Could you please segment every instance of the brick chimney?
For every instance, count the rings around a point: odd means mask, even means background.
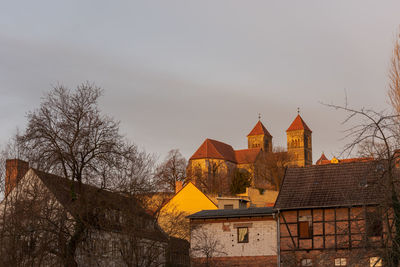
[[[7,159],[6,161],[6,165],[5,186],[5,195],[8,195],[16,185],[19,181],[26,173],[29,169],[29,163],[21,160],[19,159]]]
[[[177,193],[181,190],[183,186],[183,182],[181,181],[176,181],[175,184],[175,193]]]

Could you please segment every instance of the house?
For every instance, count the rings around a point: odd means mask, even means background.
[[[218,209],[240,209],[247,208],[250,201],[249,200],[238,197],[217,197],[218,205]]]
[[[160,211],[158,222],[164,231],[175,237],[189,240],[189,222],[186,217],[191,214],[204,210],[210,210],[218,208],[216,204],[206,195],[196,187],[193,183],[189,182],[183,187],[181,182],[177,182],[176,189],[176,194],[163,205]]]
[[[240,194],[237,194],[236,196],[250,201],[250,207],[273,207],[274,205],[279,192],[274,190],[268,190],[255,188],[251,187],[247,187],[245,192]]]
[[[375,159],[372,157],[361,157],[357,158],[339,159],[335,157],[334,157],[330,160],[326,157],[324,153],[322,153],[321,157],[316,161],[316,165],[331,164],[345,163],[358,162],[372,161]]]
[[[136,200],[132,197],[116,193],[85,184],[81,185],[61,177],[30,168],[28,163],[18,159],[6,160],[6,196],[0,204],[0,224],[2,228],[0,237],[3,245],[0,249],[3,255],[0,266],[22,264],[36,266],[57,266],[61,264],[60,259],[68,256],[67,249],[76,244],[75,260],[79,266],[125,266],[133,264],[141,266],[163,266],[167,263],[166,252],[169,240],[167,235],[159,228],[153,217],[146,212]],[[74,239],[74,243],[68,241]]]
[[[384,237],[387,232],[386,226],[382,222],[383,218],[382,211],[379,206],[385,195],[379,182],[382,175],[382,165],[376,161],[362,161],[349,163],[316,165],[302,168],[291,168],[287,169],[275,206],[279,223],[278,227],[280,243],[279,249],[281,266],[382,266],[382,261],[377,256],[384,243]]]
[[[192,266],[212,266],[209,264],[214,264],[218,266],[268,267],[277,266],[277,225],[272,207],[265,207],[262,208],[226,209],[210,210],[204,210],[188,216],[190,220],[191,234]]]
[[[206,139],[189,159],[188,168],[188,178],[196,184],[201,190],[209,192],[214,191],[224,194],[229,192],[230,179],[235,171],[246,172],[251,178],[252,186],[267,189],[272,185],[265,183],[267,177],[265,163],[267,154],[273,152],[272,136],[260,120],[259,120],[247,136],[247,141],[248,145],[247,149],[235,150],[231,145],[212,139]],[[312,132],[299,114],[297,116],[286,131],[287,139],[287,152],[290,156],[290,165],[305,166],[312,165]]]

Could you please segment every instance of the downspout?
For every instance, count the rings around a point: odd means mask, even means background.
[[[277,258],[277,266],[280,267],[281,265],[280,266],[281,261],[280,244],[280,211],[278,208],[277,212],[278,210],[276,218],[277,222],[277,255],[278,253]]]

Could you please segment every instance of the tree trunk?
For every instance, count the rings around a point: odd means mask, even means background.
[[[66,249],[65,261],[64,266],[67,267],[77,267],[78,265],[75,259],[75,256],[77,248],[79,244],[82,239],[83,234],[85,230],[84,224],[79,220],[78,219],[75,225],[74,232],[71,238],[67,244]]]

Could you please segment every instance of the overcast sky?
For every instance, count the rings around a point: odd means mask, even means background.
[[[339,155],[344,145],[343,132],[346,126],[341,125],[344,114],[321,105],[320,102],[343,104],[347,91],[348,102],[355,107],[370,107],[380,110],[389,108],[387,98],[387,75],[393,42],[400,25],[400,1],[337,1],[268,1],[203,0],[199,1],[176,0],[144,1],[71,1],[1,1],[0,16],[0,144],[5,143],[18,128],[23,130],[26,124],[26,113],[39,106],[42,97],[54,84],[63,84],[71,88],[85,81],[91,81],[105,90],[101,103],[102,110],[121,122],[121,130],[128,138],[147,151],[164,158],[170,149],[178,148],[186,158],[190,157],[206,137],[229,143],[236,149],[247,148],[246,136],[257,121],[258,112],[262,114],[262,121],[273,136],[274,145],[286,147],[286,130],[297,114],[297,106],[301,111],[301,115],[313,131],[313,160],[317,160],[323,150],[328,157]]]

